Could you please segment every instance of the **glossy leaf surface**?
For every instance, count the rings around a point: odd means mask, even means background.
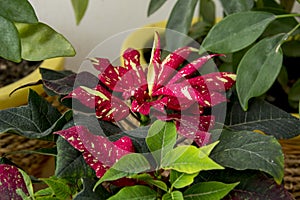
[[[202,43],[202,47],[207,51],[211,51],[215,53],[230,53],[235,52],[244,48],[248,46],[254,42],[263,32],[268,25],[275,19],[275,15],[265,12],[251,11],[245,12],[235,13],[226,17],[212,28]],[[244,22],[247,21],[247,23]]]
[[[257,97],[265,93],[272,85],[276,79],[281,69],[283,56],[280,46],[284,39],[286,39],[286,35],[280,34],[270,38],[266,38],[262,40],[255,45],[245,54],[240,63],[238,67],[237,74],[236,86],[239,99],[242,106],[244,110],[248,110],[248,101],[253,97]]]

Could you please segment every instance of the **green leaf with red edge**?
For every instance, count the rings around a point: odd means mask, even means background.
[[[21,195],[20,197],[17,193],[17,189],[21,189],[26,195],[29,195],[29,193],[22,175],[17,167],[5,164],[0,164],[0,190],[1,198],[6,199],[11,199],[22,200]]]

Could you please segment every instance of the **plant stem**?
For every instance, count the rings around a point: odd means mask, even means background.
[[[282,18],[293,17],[300,17],[300,13],[292,13],[290,14],[276,15],[276,19]]]
[[[297,30],[300,26],[300,23],[298,23],[292,30],[287,33],[289,37],[290,35],[291,37],[291,34]]]

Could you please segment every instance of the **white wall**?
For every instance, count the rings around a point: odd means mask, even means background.
[[[73,69],[77,69],[81,63],[86,57],[89,52],[97,45],[111,36],[124,31],[142,26],[148,23],[166,19],[170,12],[169,6],[174,6],[175,0],[170,0],[155,14],[148,18],[147,15],[148,0],[90,0],[86,14],[79,26],[76,26],[73,12],[70,0],[30,0],[37,13],[39,20],[46,23],[65,36],[74,46],[77,52],[76,56],[71,58],[67,58],[66,63],[66,68]],[[112,48],[118,49],[121,47],[113,47]]]
[[[35,9],[38,16],[39,20],[46,23],[65,36],[74,46],[77,52],[76,56],[71,58],[67,58],[66,63],[66,68],[76,70],[89,53],[94,47],[112,36],[121,32],[140,27],[146,24],[167,19],[170,13],[170,8],[175,4],[176,0],[168,0],[161,9],[151,16],[147,18],[147,8],[150,0],[90,0],[87,12],[79,26],[76,26],[73,12],[70,0],[29,0]],[[106,51],[117,51],[120,49],[120,45],[116,44]],[[217,16],[222,16],[218,0],[217,2]],[[300,6],[298,5],[298,11]]]

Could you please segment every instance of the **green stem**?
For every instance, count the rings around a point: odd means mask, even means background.
[[[287,33],[289,37],[290,35],[291,37],[291,34],[297,30],[300,26],[300,23],[298,23],[292,30]]]
[[[276,15],[276,19],[282,18],[293,17],[300,17],[300,13],[292,13],[290,14]]]

